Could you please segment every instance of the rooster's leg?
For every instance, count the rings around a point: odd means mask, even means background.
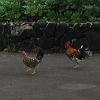
[[[70,59],[76,64],[72,67],[75,69],[77,69],[79,66],[80,60],[74,56]]]
[[[75,69],[77,69],[79,66],[79,64],[77,64],[72,67]]]

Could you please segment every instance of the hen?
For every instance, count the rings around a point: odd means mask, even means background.
[[[40,47],[37,51],[37,53],[36,57],[33,58],[28,55],[28,53],[27,53],[23,50],[20,51],[21,56],[24,64],[28,67],[27,72],[30,71],[32,71],[32,75],[36,73],[36,70],[37,66],[41,61],[44,55],[43,51]]]

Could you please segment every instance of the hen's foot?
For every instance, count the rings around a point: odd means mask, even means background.
[[[36,74],[35,70],[34,72],[30,73],[33,75]]]
[[[30,67],[29,69],[25,70],[28,72],[32,70]]]

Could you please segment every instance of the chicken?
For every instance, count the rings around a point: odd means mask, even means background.
[[[33,58],[28,55],[29,54],[24,51],[25,50],[20,51],[21,56],[24,64],[28,67],[27,72],[30,71],[32,71],[32,75],[34,75],[36,72],[37,65],[40,63],[44,55],[43,51],[41,51],[43,50],[39,48],[37,51],[37,56],[34,58]]]
[[[81,61],[80,58],[80,52],[74,48],[72,47],[72,43],[69,41],[68,40],[65,44],[65,48],[67,49],[65,53],[68,57],[68,58],[76,63],[77,64],[73,67],[76,68],[77,68],[80,61]]]

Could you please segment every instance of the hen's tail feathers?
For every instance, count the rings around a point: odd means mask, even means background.
[[[41,60],[43,58],[44,54],[44,50],[42,48],[38,48],[37,52],[36,59]]]

